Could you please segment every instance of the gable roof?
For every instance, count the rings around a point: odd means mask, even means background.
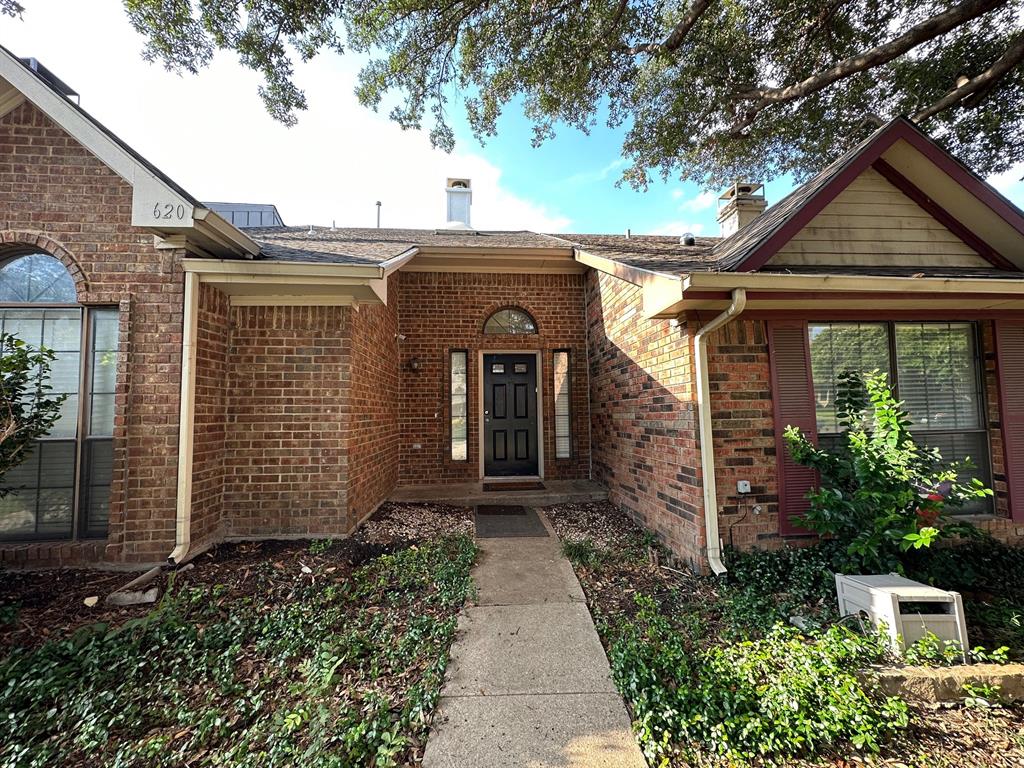
[[[67,88],[43,76],[49,71],[42,67],[31,67],[0,45],[0,100],[6,113],[26,99],[131,186],[133,191],[132,225],[148,230],[176,245],[204,254],[235,258],[255,255],[259,249],[252,240],[204,205],[85,110],[65,95]]]
[[[776,251],[790,239],[861,173],[874,164],[895,171],[882,156],[893,151],[896,144],[901,141],[954,183],[953,195],[959,194],[958,203],[966,206],[970,198],[991,210],[1006,225],[1001,232],[995,232],[992,224],[978,231],[968,228],[969,234],[980,239],[996,257],[1004,259],[998,266],[1011,270],[1024,269],[1024,247],[1007,247],[1007,234],[1012,230],[1020,235],[1020,246],[1024,246],[1024,213],[969,169],[940,147],[909,120],[901,117],[893,120],[837,159],[816,176],[796,189],[780,202],[770,207],[760,216],[714,247],[709,257],[721,271],[753,271],[761,269]]]

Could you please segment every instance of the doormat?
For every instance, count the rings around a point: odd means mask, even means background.
[[[539,481],[522,481],[518,482],[488,482],[483,484],[483,492],[489,492],[527,491],[540,490],[545,490],[544,484]]]
[[[477,538],[545,537],[550,535],[534,509],[516,505],[478,505],[475,510],[475,525]]]

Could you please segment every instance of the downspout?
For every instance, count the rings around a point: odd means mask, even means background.
[[[191,544],[191,531],[192,468],[194,433],[194,404],[199,291],[200,276],[193,272],[185,272],[182,348],[177,479],[175,547],[167,558],[169,565],[177,565],[187,556]]]
[[[713,572],[717,577],[726,574],[727,569],[721,558],[721,545],[720,540],[714,453],[707,354],[707,335],[732,321],[743,312],[746,304],[746,291],[742,287],[732,290],[732,300],[729,307],[699,330],[695,338],[695,364],[697,371],[697,396],[702,473],[702,477],[707,558]]]

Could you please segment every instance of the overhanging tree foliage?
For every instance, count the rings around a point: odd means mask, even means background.
[[[599,118],[628,128],[623,150],[632,163],[624,177],[639,188],[653,172],[715,186],[734,177],[763,179],[790,172],[803,179],[870,132],[882,120],[903,114],[914,118],[982,175],[1006,170],[1024,151],[1024,0],[492,0],[124,0],[131,23],[147,38],[146,56],[176,70],[198,72],[218,49],[236,50],[245,65],[263,74],[262,96],[274,117],[290,124],[307,101],[293,80],[293,57],[306,60],[323,50],[368,53],[357,91],[361,103],[376,109],[391,92],[399,99],[390,116],[404,127],[428,127],[434,144],[450,150],[454,139],[447,111],[453,98],[462,101],[478,138],[494,134],[502,109],[518,98],[535,126],[535,141],[544,141],[561,123],[587,131]]]

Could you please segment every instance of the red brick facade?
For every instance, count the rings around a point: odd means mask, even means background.
[[[119,307],[121,329],[114,435],[114,470],[108,540],[0,547],[0,559],[6,562],[63,563],[97,559],[97,554],[112,562],[151,562],[164,558],[173,546],[179,403],[183,276],[179,263],[181,252],[154,249],[152,236],[131,227],[132,188],[38,110],[25,103],[0,119],[0,237],[5,247],[36,247],[62,259],[75,280],[80,304]]]
[[[607,485],[611,498],[654,531],[684,560],[701,568],[705,550],[698,418],[693,373],[693,337],[711,313],[676,322],[644,319],[640,287],[592,270],[585,274],[544,274],[400,271],[389,278],[387,303],[350,306],[232,306],[229,297],[209,285],[199,286],[190,536],[196,549],[226,537],[344,535],[386,498],[396,485],[472,482],[480,478],[481,352],[539,352],[545,479],[593,478]],[[109,532],[107,540],[0,545],[0,562],[38,565],[100,561],[133,564],[162,562],[174,546],[184,287],[181,251],[154,248],[153,237],[131,226],[132,188],[33,107],[23,105],[0,119],[0,257],[35,247],[59,258],[73,276],[81,305],[119,307],[120,328]],[[709,377],[723,543],[743,547],[780,547],[774,418],[765,320],[747,314],[714,334],[709,342]],[[982,524],[1004,540],[1024,541],[1024,526],[1009,522],[992,323],[982,324],[997,517]],[[450,352],[465,349],[468,360],[468,459],[452,461],[450,449]],[[553,353],[563,349],[571,354],[571,458],[556,459],[554,442]],[[519,306],[534,317],[539,331],[531,335],[484,335],[484,322],[496,309]],[[737,495],[736,481],[750,480],[752,493]]]
[[[779,534],[778,496],[775,432],[765,320],[741,318],[714,334],[709,343],[709,376],[711,393],[721,537],[724,543],[741,548],[776,548],[789,543],[800,543],[801,537],[785,538]],[[1024,541],[1024,526],[1010,521],[999,417],[998,382],[991,321],[980,321],[994,491],[995,495],[995,516],[976,520],[976,524],[1001,540],[1018,543]],[[736,483],[740,480],[750,480],[751,494],[737,494]]]
[[[610,499],[631,513],[685,560],[697,566],[703,557],[704,537],[696,407],[692,374],[692,328],[665,320],[650,320],[643,318],[641,289],[618,278],[592,271],[587,277],[587,310],[594,477],[608,487]]]
[[[506,274],[401,272],[397,300],[400,333],[406,337],[399,344],[401,366],[399,483],[408,485],[474,481],[480,478],[479,449],[479,353],[484,350],[542,352],[539,376],[543,407],[544,477],[548,479],[574,479],[590,477],[590,448],[586,359],[587,355],[583,275],[572,274]],[[552,352],[564,349],[570,350],[572,393],[572,458],[556,460],[553,434]],[[452,461],[450,450],[449,354],[453,350],[468,351],[468,402],[469,416],[467,461]],[[522,307],[536,320],[537,335],[483,335],[484,322],[495,310],[511,306]],[[414,358],[419,362],[415,371],[410,363]]]

